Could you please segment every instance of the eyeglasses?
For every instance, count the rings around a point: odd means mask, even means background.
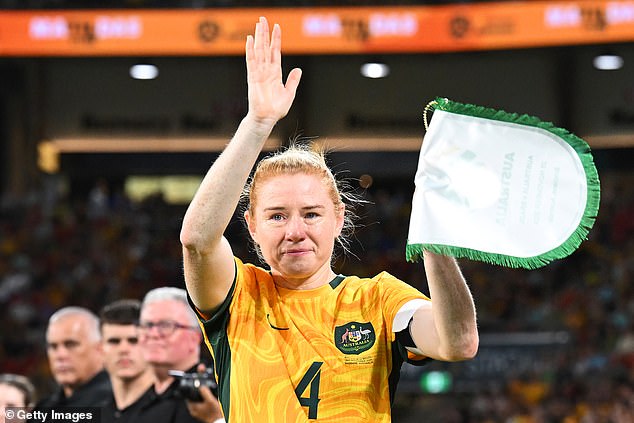
[[[199,330],[199,328],[194,326],[183,325],[177,322],[170,320],[163,320],[156,322],[140,322],[139,327],[142,332],[149,332],[155,327],[161,336],[169,336],[175,332],[178,329]]]

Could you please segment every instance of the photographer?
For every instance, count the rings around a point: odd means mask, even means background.
[[[195,316],[188,304],[185,290],[171,287],[161,287],[149,291],[145,296],[142,303],[139,323],[140,343],[144,358],[152,367],[155,379],[154,384],[143,396],[144,405],[134,420],[136,422],[174,422],[215,423],[224,422],[219,402],[208,387],[203,384],[197,390],[200,395],[199,402],[184,397],[188,394],[180,389],[181,381],[171,375],[170,371],[181,371],[189,374],[198,372],[203,373],[206,367],[199,363],[202,335]]]

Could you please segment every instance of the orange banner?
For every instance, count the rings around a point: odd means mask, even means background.
[[[243,54],[246,35],[251,33],[258,16],[267,16],[271,22],[281,23],[284,34],[284,51],[288,54],[344,54],[442,52],[634,41],[634,1],[526,1],[435,6],[405,7],[386,7],[231,9],[121,10],[0,11],[0,56],[25,56],[230,55]]]

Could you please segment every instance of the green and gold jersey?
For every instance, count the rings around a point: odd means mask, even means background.
[[[200,316],[206,342],[214,358],[219,385],[219,397],[227,422],[243,423],[252,422],[391,422],[391,403],[403,360],[421,364],[426,357],[415,357],[396,341],[392,329],[393,320],[399,308],[412,299],[429,299],[416,289],[385,272],[371,278],[348,277],[340,276],[327,285],[311,290],[291,290],[277,287],[267,270],[236,260],[236,279],[226,300],[208,321]]]

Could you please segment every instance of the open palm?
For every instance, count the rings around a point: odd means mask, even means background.
[[[264,123],[275,123],[287,114],[293,102],[301,76],[301,70],[296,68],[291,71],[285,85],[282,79],[281,56],[281,29],[276,23],[269,37],[269,26],[266,18],[262,17],[256,25],[255,36],[248,35],[246,43],[246,58],[249,106],[249,112],[256,121]]]

